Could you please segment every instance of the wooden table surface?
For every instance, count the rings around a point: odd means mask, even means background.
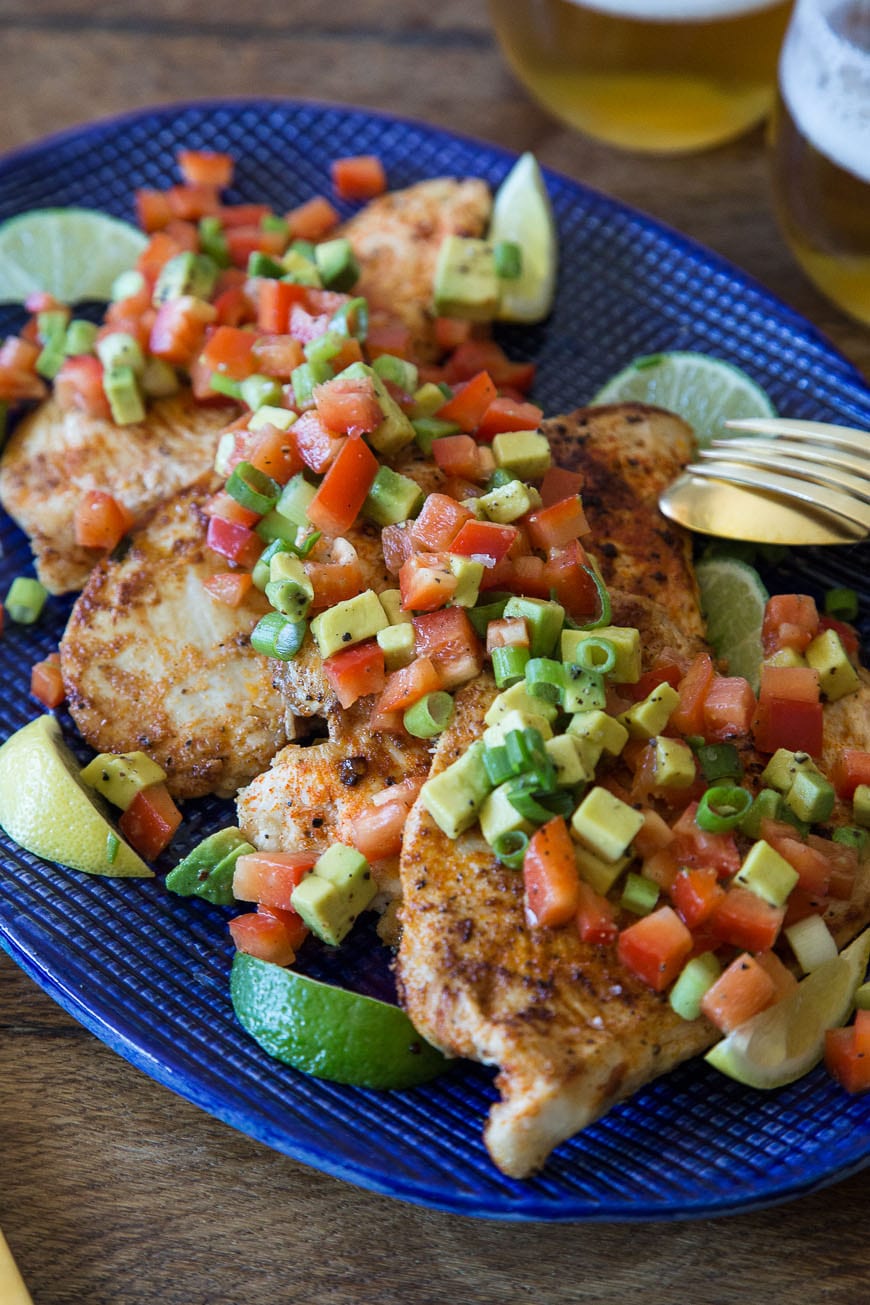
[[[217,1122],[133,1069],[71,1020],[0,953],[0,1221],[38,1305],[283,1305],[292,1301],[394,1305],[594,1302],[598,1305],[720,1305],[776,1298],[778,1305],[856,1305],[867,1298],[869,1273],[863,1217],[870,1179],[862,1174],[781,1208],[722,1220],[662,1225],[501,1225],[429,1212],[360,1191],[287,1160]],[[489,38],[484,5],[461,0],[292,0],[280,7],[261,0],[155,0],[139,6],[116,0],[0,0],[0,37],[4,83],[0,152],[62,128],[139,106],[216,95],[287,95],[353,103],[413,116],[517,149],[534,149],[541,161],[654,215],[731,259],[806,316],[870,377],[870,333],[850,322],[809,287],[784,250],[771,216],[761,130],[729,146],[693,158],[649,159],[608,150],[567,131],[531,103],[515,84]]]

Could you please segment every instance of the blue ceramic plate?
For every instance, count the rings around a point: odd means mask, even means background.
[[[529,1182],[510,1181],[493,1169],[481,1142],[482,1121],[495,1096],[490,1073],[463,1063],[429,1086],[397,1095],[342,1088],[295,1074],[263,1054],[234,1021],[227,983],[231,954],[223,911],[166,894],[160,881],[103,881],[41,863],[3,840],[0,931],[7,950],[58,1002],[120,1054],[181,1095],[276,1150],[362,1187],[427,1206],[505,1220],[664,1219],[744,1209],[803,1193],[863,1166],[870,1152],[870,1099],[847,1099],[821,1071],[771,1096],[743,1090],[696,1061],[660,1080],[557,1151],[541,1174]],[[559,296],[552,319],[537,328],[504,330],[501,340],[513,355],[538,362],[537,400],[552,414],[583,403],[616,370],[638,354],[667,349],[701,349],[745,367],[788,415],[870,424],[870,395],[855,372],[809,325],[727,264],[639,214],[556,174],[547,177],[559,225],[562,256]],[[86,205],[132,219],[132,189],[173,182],[173,153],[181,145],[230,151],[239,161],[232,200],[266,200],[279,211],[329,188],[327,161],[339,155],[376,151],[385,161],[393,188],[444,173],[478,175],[497,186],[513,161],[507,152],[434,129],[360,111],[277,101],[237,101],[162,108],[63,134],[0,162],[0,218],[46,205]],[[3,735],[37,714],[27,689],[30,664],[56,646],[70,603],[54,599],[36,630],[8,625],[0,644]],[[386,955],[364,934],[333,957],[312,951],[304,959],[309,972],[382,996],[392,991]],[[780,588],[858,585],[870,612],[867,548],[796,556],[791,571],[771,578]],[[207,801],[188,806],[181,851],[230,814],[228,805]],[[27,541],[5,520],[2,594],[12,575],[30,569]],[[21,316],[3,309],[0,334],[18,326]]]

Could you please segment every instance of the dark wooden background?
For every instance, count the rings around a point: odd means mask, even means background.
[[[38,1305],[283,1305],[298,1302],[394,1305],[476,1304],[705,1305],[773,1300],[779,1305],[860,1305],[870,1292],[864,1220],[870,1185],[862,1174],[781,1208],[717,1221],[654,1225],[500,1225],[434,1213],[361,1192],[289,1161],[225,1127],[137,1072],[72,1021],[0,953],[0,1221]],[[541,161],[643,209],[724,254],[808,317],[870,377],[870,333],[845,319],[805,282],[782,246],[770,212],[762,130],[726,147],[688,159],[651,159],[618,153],[573,135],[544,114],[517,88],[490,40],[484,4],[455,0],[290,0],[282,6],[259,0],[153,0],[149,5],[107,0],[0,0],[0,61],[3,95],[0,153],[76,123],[144,105],[219,95],[288,95],[359,104],[423,119],[517,149],[533,148]]]

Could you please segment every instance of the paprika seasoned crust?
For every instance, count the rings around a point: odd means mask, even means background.
[[[225,560],[207,548],[204,506],[218,481],[210,475],[154,509],[149,519],[129,536],[129,548],[121,559],[103,561],[94,569],[72,612],[60,646],[61,665],[70,712],[85,741],[98,751],[117,753],[143,749],[166,770],[169,790],[180,798],[216,793],[227,798],[266,767],[277,750],[293,735],[293,721],[273,680],[275,665],[252,649],[250,632],[270,606],[255,588],[237,609],[213,600],[203,586],[204,579],[227,569]]]

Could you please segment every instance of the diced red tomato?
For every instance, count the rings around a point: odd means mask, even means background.
[[[204,216],[217,215],[221,206],[216,186],[199,183],[188,183],[170,187],[165,193],[174,218],[189,222],[196,222]]]
[[[829,870],[828,895],[841,900],[848,900],[851,896],[859,866],[859,857],[857,849],[811,833],[807,839],[808,846],[827,860]]]
[[[270,212],[269,206],[265,204],[248,203],[242,204],[222,205],[217,215],[223,228],[254,227],[259,229],[263,220]]]
[[[203,587],[214,600],[232,608],[238,608],[244,601],[252,587],[252,578],[250,574],[245,572],[221,572],[208,577],[203,580]]]
[[[361,697],[382,692],[385,686],[384,653],[375,640],[369,640],[335,653],[323,661],[323,670],[342,707],[348,708]]]
[[[285,242],[283,234],[265,231],[258,222],[254,224],[224,224],[223,233],[229,256],[233,264],[240,268],[246,268],[251,255],[257,251],[278,256],[283,252]]]
[[[486,648],[487,654],[491,654],[494,648],[513,646],[528,649],[530,645],[530,635],[528,621],[522,617],[514,617],[495,620],[490,620],[487,627],[486,642]]]
[[[451,386],[463,381],[468,381],[481,372],[486,371],[500,391],[508,387],[524,393],[530,388],[535,376],[535,364],[515,362],[509,359],[502,348],[494,340],[470,338],[459,346],[450,357],[444,369],[444,377]]]
[[[452,607],[417,615],[413,619],[417,655],[430,659],[445,689],[455,688],[480,674],[483,664],[483,647],[465,610],[460,607]]]
[[[258,337],[253,345],[253,355],[256,371],[279,380],[289,381],[293,371],[304,361],[303,345],[288,334],[278,334]]]
[[[269,906],[261,902],[257,904],[257,914],[263,915],[279,920],[285,929],[294,952],[298,951],[310,931],[302,918],[295,910]]]
[[[670,717],[669,726],[681,734],[688,736],[702,734],[704,725],[704,704],[714,679],[714,669],[712,659],[706,652],[698,655],[693,661],[678,687],[680,703]]]
[[[599,894],[586,882],[579,880],[579,902],[576,918],[578,931],[581,941],[596,944],[609,944],[616,940],[618,933],[614,908],[607,898]]]
[[[249,912],[229,920],[228,927],[237,950],[273,964],[287,967],[295,961],[296,954],[284,924],[272,913]]]
[[[287,334],[289,329],[291,311],[294,305],[304,303],[305,293],[303,286],[273,278],[263,278],[259,283],[257,294],[257,324],[261,330],[279,334]]]
[[[439,468],[448,476],[464,477],[472,481],[479,478],[481,469],[478,445],[470,435],[460,434],[435,439],[432,443],[432,455]]]
[[[802,653],[818,632],[819,616],[814,599],[808,595],[788,594],[778,594],[771,597],[766,604],[762,629],[762,642],[765,655],[769,655],[783,648],[791,648]]]
[[[111,410],[103,386],[103,367],[98,357],[84,356],[66,358],[54,381],[54,393],[59,405],[64,408],[77,408],[92,417],[111,420]]]
[[[384,354],[394,355],[401,358],[410,359],[413,353],[413,344],[409,328],[400,321],[382,316],[378,317],[372,316],[366,340],[367,353],[373,359]]]
[[[387,676],[384,690],[377,704],[377,711],[384,713],[403,711],[428,694],[442,688],[441,678],[430,659],[425,657],[418,657],[408,666],[391,673]]]
[[[773,837],[768,840],[770,844],[798,873],[800,887],[813,896],[825,896],[828,892],[831,873],[831,862],[818,850],[792,837]]]
[[[531,927],[549,927],[566,924],[576,916],[580,905],[580,884],[572,840],[564,817],[555,817],[533,833],[526,850],[523,865],[525,915]]]
[[[251,375],[255,369],[253,354],[253,346],[256,338],[253,332],[245,329],[219,325],[210,335],[201,351],[201,360],[204,365],[226,377],[240,381]]]
[[[161,304],[152,326],[149,341],[149,350],[151,354],[175,366],[187,367],[201,351],[207,325],[215,319],[216,311],[212,305],[193,296],[184,295]]]
[[[49,709],[59,707],[66,697],[58,654],[54,653],[47,658],[33,665],[31,670],[30,693]]]
[[[650,669],[642,673],[637,682],[617,685],[620,695],[630,702],[640,702],[656,688],[663,683],[667,683],[676,690],[685,673],[685,667],[668,660],[657,660]]]
[[[797,980],[795,976],[773,951],[764,951],[756,954],[755,959],[773,981],[775,992],[775,1001],[779,1001],[793,992],[797,985]]]
[[[286,213],[285,217],[288,224],[290,239],[296,239],[317,241],[333,230],[340,220],[340,214],[325,196],[316,196]]]
[[[532,555],[518,557],[506,563],[507,569],[504,574],[500,573],[500,563],[486,573],[481,584],[481,589],[491,588],[504,589],[519,595],[546,599],[550,596],[552,586],[546,573],[547,564],[542,558]],[[561,596],[559,600],[567,607]]]
[[[132,525],[134,518],[125,506],[111,495],[102,491],[88,490],[83,493],[76,506],[74,520],[75,542],[81,547],[112,550]]]
[[[268,423],[260,429],[249,453],[248,460],[256,468],[273,479],[280,485],[285,485],[304,465],[293,429],[285,431]]]
[[[211,517],[219,517],[226,521],[243,526],[250,527],[256,524],[260,518],[259,514],[245,507],[239,503],[229,494],[222,490],[212,496],[204,505],[204,512]]]
[[[751,952],[770,950],[777,940],[785,915],[785,908],[772,907],[753,891],[735,885],[730,887],[714,910],[708,922],[710,930],[720,941]]]
[[[164,191],[148,188],[140,188],[135,191],[134,198],[138,225],[147,233],[153,233],[165,227],[172,217],[173,213],[167,196]]]
[[[767,665],[761,668],[760,699],[773,698],[815,704],[820,700],[818,671],[810,667],[794,667]]]
[[[472,333],[473,325],[471,321],[466,319],[443,317],[436,317],[433,325],[437,345],[445,353],[453,350],[470,338]]]
[[[182,816],[164,783],[157,783],[139,790],[118,821],[120,830],[137,852],[147,860],[154,859],[168,846],[181,823]]]
[[[741,677],[714,676],[703,703],[703,735],[708,742],[717,742],[749,734],[756,709],[755,695],[748,681]]]
[[[353,556],[344,561],[325,562],[307,561],[302,565],[314,589],[313,607],[317,610],[323,610],[357,595],[363,590],[363,577],[359,560],[354,550]]]
[[[576,619],[587,618],[595,614],[599,606],[596,586],[591,574],[589,559],[583,547],[577,539],[572,539],[563,547],[551,548],[541,575],[541,581],[544,592],[538,596],[547,597],[554,596],[565,608],[569,616]],[[519,575],[521,570],[518,558],[515,569]]]
[[[397,800],[378,805],[370,805],[355,816],[350,840],[355,848],[372,863],[398,855],[401,850],[404,830],[408,817],[409,806],[403,801]]]
[[[510,398],[499,396],[492,401],[481,416],[476,432],[476,439],[489,442],[496,434],[509,431],[536,430],[543,419],[543,410],[536,405],[528,402],[519,402]]]
[[[167,224],[164,231],[179,247],[183,251],[196,253],[199,248],[199,240],[198,229],[195,221],[174,216]],[[196,208],[203,204],[207,207],[214,203],[213,192],[206,199],[198,195],[193,202]],[[170,205],[175,202],[170,195]],[[186,199],[183,203],[187,203]]]
[[[234,160],[227,154],[209,151],[201,151],[189,149],[183,149],[178,152],[177,159],[179,168],[184,181],[189,184],[226,188],[233,182]]]
[[[643,859],[668,846],[673,842],[674,836],[670,827],[664,819],[654,810],[648,808],[643,811],[644,823],[633,841],[633,846],[638,855]]]
[[[381,543],[384,554],[385,568],[392,575],[398,575],[402,565],[414,554],[415,546],[409,522],[384,527],[381,533]]]
[[[331,163],[331,177],[336,194],[342,199],[350,201],[368,200],[384,193],[387,188],[387,178],[383,163],[376,155],[361,155],[336,159]]]
[[[677,909],[679,913],[689,928],[693,929],[707,921],[725,894],[725,890],[720,885],[715,870],[705,867],[699,867],[692,869],[684,869],[679,872],[673,882],[671,893]]]
[[[325,473],[338,453],[343,440],[326,426],[317,412],[310,411],[302,414],[294,424],[293,429],[299,451],[305,465],[318,474]]]
[[[253,567],[263,548],[263,541],[248,527],[213,515],[209,520],[207,532],[207,545],[216,553],[245,568]]]
[[[855,1094],[868,1090],[870,1086],[870,1056],[863,1050],[864,1040],[863,1030],[860,1048],[855,1025],[844,1028],[829,1029],[825,1035],[825,1065],[831,1074],[849,1094]]]
[[[561,548],[583,535],[588,533],[590,528],[584,512],[579,496],[573,496],[529,514],[525,521],[531,543],[535,548],[542,549]]]
[[[454,422],[466,433],[474,431],[490,405],[497,396],[497,390],[495,384],[487,372],[482,371],[457,390],[452,399],[448,400],[437,413],[439,420]]]
[[[315,407],[323,423],[333,431],[348,434],[369,434],[377,430],[384,420],[384,414],[376,395],[373,381],[370,377],[348,378],[339,375],[334,379],[314,388]]]
[[[474,515],[470,510],[443,494],[431,493],[426,498],[422,508],[411,529],[412,539],[418,548],[433,552],[450,549],[460,530],[466,523],[474,520]]]
[[[695,818],[699,804],[694,801],[689,804],[673,827],[674,838],[673,849],[684,865],[695,866],[705,866],[715,869],[720,878],[731,878],[740,868],[741,858],[733,835],[728,833],[712,833],[702,830],[697,824]]]
[[[543,506],[548,507],[580,493],[583,487],[584,479],[582,473],[555,466],[550,466],[545,473],[540,486],[540,490]]]
[[[776,987],[773,980],[764,967],[751,955],[744,953],[735,959],[704,994],[701,1003],[702,1013],[722,1032],[726,1034],[776,1001]]]
[[[379,468],[378,460],[361,437],[348,437],[343,443],[306,510],[306,514],[311,524],[328,536],[335,537],[345,535],[357,518]]]
[[[664,905],[620,932],[617,947],[621,963],[656,992],[664,991],[676,979],[692,949],[692,936],[687,927],[671,907]]]
[[[852,748],[843,748],[835,760],[830,772],[830,776],[839,797],[845,801],[852,801],[856,788],[862,785],[870,785],[870,752]]]
[[[469,517],[449,542],[449,549],[451,553],[472,558],[482,563],[486,568],[492,568],[505,557],[518,537],[518,532],[515,526],[482,521]]]
[[[233,877],[233,894],[236,900],[261,903],[267,906],[287,910],[292,910],[291,898],[293,890],[312,869],[317,857],[309,853],[256,852],[244,854],[236,860]]]
[[[753,723],[753,739],[760,752],[771,753],[783,748],[793,751],[804,751],[815,757],[820,756],[823,742],[823,708],[821,704],[773,698],[760,699]]]
[[[681,867],[677,858],[670,846],[666,846],[644,856],[642,868],[643,877],[647,878],[658,885],[663,892],[671,893],[677,875]]]
[[[457,586],[457,579],[450,568],[448,555],[444,553],[420,553],[412,556],[402,566],[398,576],[403,609],[407,611],[432,612],[447,605],[454,596]]]
[[[164,230],[157,230],[152,234],[147,246],[137,257],[136,268],[145,278],[149,285],[153,288],[159,274],[165,264],[173,257],[180,253],[185,252],[183,247]]]

